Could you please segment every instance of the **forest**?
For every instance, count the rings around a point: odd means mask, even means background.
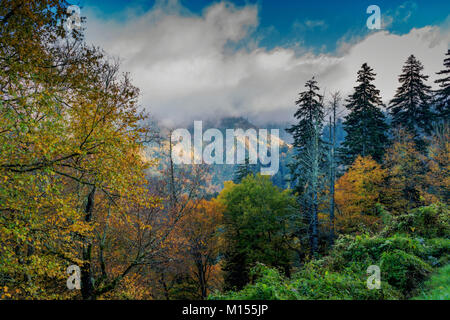
[[[357,300],[450,299],[450,50],[442,53],[442,67],[433,89],[422,64],[412,52],[405,60],[394,97],[386,106],[374,82],[378,73],[365,62],[355,75],[356,85],[348,96],[322,90],[319,76],[299,85],[299,96],[291,98],[297,109],[286,131],[292,138],[286,172],[275,180],[247,162],[236,167],[232,181],[226,181],[220,191],[209,188],[215,169],[205,164],[175,165],[172,158],[173,141],[138,104],[139,89],[133,85],[129,74],[121,72],[119,61],[110,57],[100,48],[85,44],[83,30],[66,31],[62,26],[68,4],[63,0],[0,0],[0,300],[60,300],[235,300]],[[69,290],[67,269],[74,265],[80,268],[80,289]],[[377,266],[380,271],[378,288],[368,288],[369,266]],[[149,146],[156,142],[165,146],[156,154],[148,152]],[[343,141],[337,138],[340,124],[345,132]]]

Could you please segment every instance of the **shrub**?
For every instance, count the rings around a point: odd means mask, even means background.
[[[433,239],[428,239],[424,241],[426,259],[432,266],[436,266],[440,267],[445,265],[449,263],[450,257],[450,239],[438,238]]]
[[[301,298],[295,290],[294,291],[286,278],[280,274],[278,270],[274,268],[270,268],[262,264],[258,264],[250,271],[250,277],[255,280],[251,283],[247,284],[241,291],[231,291],[224,293],[217,292],[209,296],[209,299],[214,300],[297,300]]]
[[[328,256],[307,262],[302,268],[289,279],[285,278],[277,269],[269,268],[260,264],[251,271],[252,282],[239,291],[212,295],[210,299],[278,299],[282,300],[293,299],[344,299],[368,300],[377,299],[397,299],[414,296],[432,270],[432,266],[439,266],[447,264],[450,253],[450,239],[442,238],[425,239],[418,237],[414,238],[405,233],[388,237],[366,236],[342,236],[336,240],[334,248]],[[379,265],[381,270],[381,290],[369,290],[366,283],[368,276],[366,272],[369,265]]]
[[[317,269],[312,263],[310,266],[306,266],[302,271],[296,274],[293,281],[293,285],[297,291],[304,299],[325,300],[362,300],[399,299],[402,295],[394,289],[386,282],[382,281],[380,290],[376,289],[371,290],[367,288],[367,274],[357,273],[350,269],[345,269],[338,272],[331,272],[325,269]]]
[[[228,300],[311,300],[324,299],[343,300],[356,299],[354,300],[396,299],[400,298],[401,294],[390,286],[387,282],[383,282],[381,286],[381,290],[368,290],[366,283],[367,276],[363,277],[347,271],[340,273],[330,272],[324,269],[317,269],[314,261],[304,267],[300,272],[296,274],[290,279],[283,277],[278,270],[261,265],[253,269],[252,273],[256,278],[254,282],[245,286],[242,290],[237,292],[217,293],[210,295],[209,299]]]
[[[393,217],[388,225],[382,233],[383,236],[390,236],[396,233],[407,234],[414,237],[435,238],[448,238],[450,234],[450,211],[447,205],[441,204],[434,204],[429,206],[413,209],[410,213],[394,217]]]
[[[401,250],[395,250],[392,252],[385,252],[382,254],[380,266],[382,273],[382,278],[387,280],[389,284],[398,289],[406,296],[409,296],[424,280],[432,270],[431,266],[416,256],[407,253]]]
[[[343,268],[351,267],[356,265],[360,267],[361,271],[365,273],[365,269],[361,269],[373,264],[378,264],[384,252],[391,252],[395,250],[401,250],[407,253],[422,257],[426,256],[425,247],[419,240],[403,236],[396,236],[388,238],[359,236],[353,237],[349,236],[345,236],[338,239],[333,251],[330,256],[329,263],[332,270],[339,270]]]

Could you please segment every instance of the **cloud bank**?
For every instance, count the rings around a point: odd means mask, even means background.
[[[147,13],[128,12],[123,21],[107,20],[89,9],[83,13],[87,16],[86,40],[103,48],[109,55],[121,57],[122,69],[130,73],[136,86],[141,89],[141,104],[152,114],[167,124],[178,124],[195,120],[228,116],[246,116],[258,123],[290,120],[295,110],[295,101],[306,80],[314,75],[325,92],[340,90],[344,95],[349,94],[355,84],[356,74],[362,63],[367,62],[377,73],[376,84],[386,102],[393,96],[398,85],[397,78],[406,59],[411,54],[415,54],[425,67],[425,73],[430,75],[430,85],[435,78],[435,73],[442,68],[443,59],[450,42],[450,33],[448,27],[429,26],[411,30],[408,34],[396,35],[384,30],[374,32],[357,41],[342,42],[337,53],[316,55],[307,51],[299,51],[297,46],[291,48],[281,47],[269,49],[260,46],[252,34],[258,25],[258,7],[250,5],[239,7],[223,2],[208,7],[199,15],[188,12],[176,1],[159,2]],[[324,25],[316,23],[310,27],[319,27]]]

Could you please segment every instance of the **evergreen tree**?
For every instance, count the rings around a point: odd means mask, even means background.
[[[293,135],[294,141],[293,145],[295,149],[294,161],[290,166],[294,188],[298,191],[301,197],[300,201],[304,207],[299,218],[309,226],[308,237],[310,244],[311,253],[314,254],[318,251],[318,217],[319,197],[318,197],[321,174],[323,169],[323,159],[325,159],[325,145],[321,138],[324,118],[323,103],[323,96],[318,93],[319,89],[316,81],[313,78],[305,83],[306,90],[300,93],[300,97],[296,102],[298,108],[294,116],[299,122],[286,130]]]
[[[237,184],[241,183],[242,179],[243,179],[249,175],[254,175],[254,173],[256,165],[250,165],[248,156],[246,156],[244,164],[239,164],[236,169],[234,176],[233,183]]]
[[[345,117],[344,128],[347,133],[343,146],[340,150],[340,156],[344,164],[351,165],[358,155],[365,157],[370,156],[377,161],[381,161],[384,153],[384,149],[388,141],[386,134],[388,127],[385,121],[385,117],[380,107],[382,104],[380,93],[372,82],[374,81],[376,75],[371,67],[364,63],[358,72],[357,77],[358,84],[354,89],[354,93],[348,97],[346,107],[351,112]]]
[[[447,122],[450,120],[450,48],[446,54],[447,58],[445,58],[444,63],[445,69],[437,72],[438,75],[442,75],[444,77],[435,81],[435,83],[439,84],[439,88],[436,92],[436,101],[435,99],[436,106],[436,110],[439,116],[439,118]]]
[[[292,134],[294,139],[293,146],[297,149],[302,149],[310,139],[312,130],[314,126],[315,121],[322,123],[324,118],[323,103],[322,105],[323,96],[318,93],[319,89],[317,82],[314,78],[306,82],[305,86],[307,89],[299,94],[299,99],[295,102],[298,108],[294,116],[298,121],[297,124],[290,127],[286,131]]]
[[[316,129],[315,126],[318,125],[321,131],[324,119],[323,102],[323,96],[318,93],[320,89],[317,84],[317,81],[313,78],[306,82],[305,86],[307,89],[299,94],[299,98],[296,102],[298,108],[294,116],[298,121],[298,123],[285,130],[292,135],[294,140],[293,145],[295,150],[294,161],[289,166],[291,173],[291,180],[293,183],[293,187],[301,194],[303,190],[304,180],[304,173],[301,156],[313,138]],[[321,140],[319,144],[323,144]]]
[[[419,137],[425,133],[430,134],[432,126],[433,114],[430,109],[431,99],[431,87],[424,83],[429,77],[422,74],[423,64],[411,54],[403,67],[402,73],[399,77],[400,86],[397,91],[394,97],[391,101],[388,108],[392,117],[392,123],[393,127],[404,126],[415,138],[416,142],[420,141]]]

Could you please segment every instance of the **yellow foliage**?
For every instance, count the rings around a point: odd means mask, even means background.
[[[375,161],[370,157],[364,157],[358,156],[351,167],[348,170],[336,183],[335,190],[335,198],[338,210],[336,217],[336,223],[337,229],[344,233],[351,232],[357,229],[362,225],[366,229],[374,230],[378,227],[379,220],[377,206],[381,199],[382,186],[387,174],[385,170]]]

